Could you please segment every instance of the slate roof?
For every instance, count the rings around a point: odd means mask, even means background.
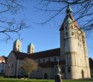
[[[16,59],[20,59],[21,60],[25,58],[29,58],[36,59],[48,57],[59,56],[60,54],[60,48],[58,48],[54,49],[45,51],[38,52],[31,54],[20,52],[12,51],[14,54],[16,58]]]
[[[60,54],[60,48],[56,48],[58,49],[55,49],[44,51],[31,54],[29,54],[29,57],[33,57],[34,59],[45,58],[46,57],[59,56]],[[33,55],[34,55],[35,56],[33,56]]]
[[[27,57],[28,57],[28,54],[26,53],[14,51],[11,52],[15,55],[16,59],[22,60]]]

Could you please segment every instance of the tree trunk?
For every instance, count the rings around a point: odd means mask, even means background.
[[[30,77],[30,73],[28,73],[28,80]]]

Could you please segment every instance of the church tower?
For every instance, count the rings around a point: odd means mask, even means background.
[[[88,57],[86,42],[85,34],[84,31],[81,30],[77,23],[72,15],[72,10],[70,6],[68,5],[67,9],[66,10],[66,14],[67,14],[60,29],[60,57],[64,55],[65,57],[65,70],[66,68],[65,73],[67,75],[65,75],[67,79],[75,79],[86,78],[90,78],[90,71]]]
[[[35,48],[34,44],[30,43],[28,46],[28,49],[27,51],[30,55],[31,54],[35,52]]]
[[[18,38],[14,43],[13,47],[13,51],[16,51],[20,52],[21,50],[21,42]]]

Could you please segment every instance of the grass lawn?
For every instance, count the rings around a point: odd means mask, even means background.
[[[56,82],[54,80],[50,80],[38,79],[30,79],[28,80],[29,79],[22,80],[24,79],[19,79],[7,78],[0,78],[0,82]],[[64,80],[61,82],[93,82],[93,80]]]

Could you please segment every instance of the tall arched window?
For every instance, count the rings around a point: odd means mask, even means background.
[[[68,32],[66,32],[66,36],[68,36]]]
[[[74,32],[72,32],[72,35],[74,35]]]
[[[57,60],[55,56],[54,58],[54,62],[58,61]]]
[[[67,70],[68,70],[68,74],[69,73],[71,72],[71,68],[69,66]]]
[[[67,31],[67,26],[65,28]]]
[[[71,29],[73,29],[73,26],[71,24]]]

